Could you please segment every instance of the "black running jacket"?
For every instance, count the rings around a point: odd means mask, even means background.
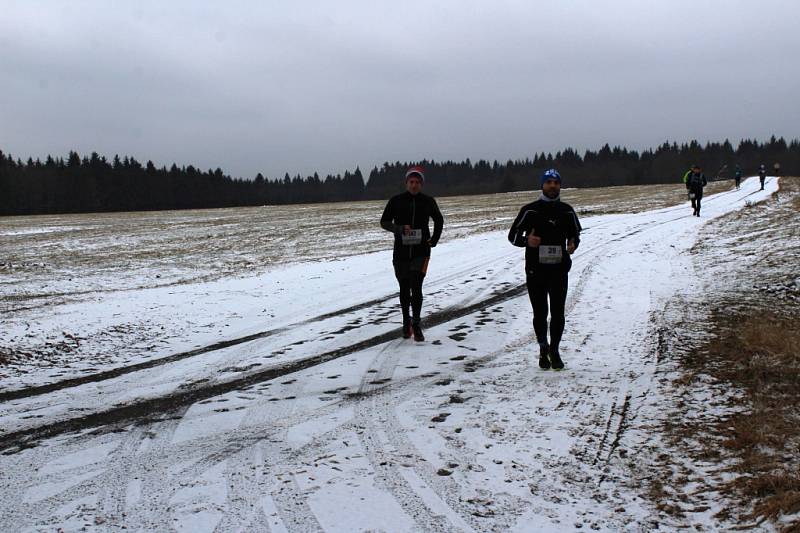
[[[547,201],[540,199],[522,207],[520,211],[509,230],[508,239],[514,246],[525,247],[526,273],[530,275],[538,271],[544,273],[551,271],[565,272],[570,270],[572,262],[566,248],[568,240],[574,239],[576,249],[580,242],[581,226],[574,210],[570,205],[560,201]],[[560,246],[562,250],[562,258],[560,264],[540,264],[539,255],[539,247],[534,248],[527,245],[527,236],[532,233],[541,238],[541,246]]]
[[[431,246],[435,246],[440,238],[443,227],[443,217],[434,198],[430,196],[420,193],[413,195],[407,192],[391,197],[385,208],[380,221],[381,227],[395,234],[393,260],[398,261],[409,260],[416,257],[429,257]],[[419,245],[404,245],[402,241],[403,227],[408,224],[413,229],[422,229],[422,239]],[[431,218],[434,223],[434,230],[431,236],[429,225]]]

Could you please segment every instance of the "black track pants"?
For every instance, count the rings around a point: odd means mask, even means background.
[[[422,287],[428,264],[429,257],[415,258],[408,261],[394,261],[395,274],[399,284],[400,293],[399,296],[403,317],[404,324],[410,322],[413,315],[413,321],[417,322],[420,320],[423,297]]]
[[[691,202],[693,210],[697,213],[699,213],[701,208],[701,203],[703,195],[702,191],[700,192],[695,192],[695,197],[691,199]]]
[[[536,272],[532,275],[527,275],[527,287],[533,310],[533,324],[538,343],[547,345],[547,324],[548,310],[550,314],[550,345],[552,349],[557,350],[559,346],[565,325],[565,306],[568,288],[568,273],[560,271],[552,272]]]

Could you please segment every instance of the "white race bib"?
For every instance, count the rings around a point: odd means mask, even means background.
[[[422,229],[412,229],[409,235],[403,234],[402,237],[402,245],[419,245],[422,240]]]
[[[562,261],[562,246],[539,245],[539,264],[560,264]]]

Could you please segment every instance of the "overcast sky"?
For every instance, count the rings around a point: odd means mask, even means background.
[[[438,1],[153,1],[0,1],[0,149],[24,159],[68,152],[134,155],[138,160],[222,169],[235,176],[334,173],[360,165],[364,171],[384,161],[430,159],[516,159],[565,147],[596,148],[607,142],[640,149],[668,140],[766,138],[773,134],[798,138],[800,122],[800,1],[780,1]]]

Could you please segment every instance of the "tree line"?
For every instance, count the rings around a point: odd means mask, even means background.
[[[773,136],[769,141],[743,140],[735,147],[728,141],[701,144],[696,141],[680,144],[673,142],[640,152],[606,145],[596,151],[588,150],[582,155],[570,147],[556,153],[538,153],[532,159],[499,161],[423,161],[386,163],[372,169],[365,181],[360,169],[322,178],[317,173],[306,177],[285,175],[282,179],[267,179],[260,173],[252,179],[232,178],[219,168],[203,171],[191,165],[179,167],[174,164],[157,168],[150,160],[143,165],[132,157],[115,157],[110,161],[96,153],[83,157],[73,151],[65,158],[28,159],[24,162],[0,151],[0,215],[11,215],[209,208],[361,200],[386,198],[402,190],[405,171],[413,163],[426,167],[426,192],[439,196],[504,192],[538,188],[538,176],[548,168],[557,168],[564,178],[565,187],[593,187],[680,182],[680,178],[691,164],[700,164],[709,178],[730,179],[737,164],[746,175],[754,174],[761,163],[771,172],[773,163],[780,162],[783,174],[800,175],[800,140],[787,141]]]

